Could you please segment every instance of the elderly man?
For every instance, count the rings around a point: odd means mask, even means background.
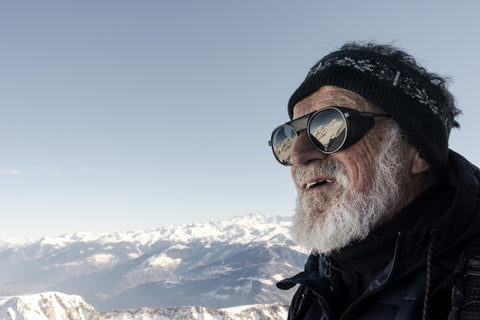
[[[420,67],[412,57],[392,46],[350,43],[326,56],[311,68],[304,81],[291,97],[288,106],[290,121],[274,129],[270,143],[276,158],[284,166],[291,166],[291,173],[299,195],[292,234],[298,243],[312,250],[304,271],[277,284],[280,289],[286,290],[299,285],[289,310],[289,319],[480,319],[480,201],[480,171],[465,159],[447,148],[450,130],[458,125],[455,119],[459,112],[443,78]]]

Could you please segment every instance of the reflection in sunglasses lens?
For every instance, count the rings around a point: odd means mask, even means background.
[[[272,140],[274,152],[277,158],[282,164],[286,165],[290,164],[290,157],[294,144],[297,139],[297,135],[295,131],[289,126],[282,126],[275,131],[272,137]]]
[[[315,114],[311,120],[309,130],[312,142],[321,150],[325,152],[330,153],[337,151],[343,144],[346,138],[346,123],[343,116],[339,110],[333,109],[326,109]]]

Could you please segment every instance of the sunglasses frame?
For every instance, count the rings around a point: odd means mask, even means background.
[[[328,106],[314,111],[299,118],[294,119],[276,127],[272,132],[271,137],[268,143],[271,148],[276,159],[279,163],[285,166],[291,166],[292,164],[289,160],[288,163],[280,161],[274,149],[273,142],[274,135],[278,129],[286,126],[292,128],[298,138],[301,132],[306,131],[311,144],[319,151],[325,154],[332,154],[341,150],[345,149],[359,141],[375,124],[374,118],[381,117],[390,117],[390,114],[383,114],[364,112],[349,108],[337,106]],[[310,132],[310,125],[313,118],[319,113],[330,109],[334,109],[340,113],[344,121],[346,126],[345,128],[346,132],[343,140],[339,147],[332,151],[324,151],[319,148],[314,140]]]

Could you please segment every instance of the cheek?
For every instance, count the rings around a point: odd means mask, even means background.
[[[346,167],[348,172],[349,182],[353,189],[357,191],[363,191],[368,188],[374,175],[375,165],[374,157],[367,149],[363,148],[355,148],[358,150],[350,150],[354,152],[349,152],[343,155],[343,159],[339,160],[343,162]]]

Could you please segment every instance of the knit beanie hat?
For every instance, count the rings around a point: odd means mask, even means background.
[[[346,89],[355,92],[381,108],[395,120],[410,143],[418,149],[420,156],[428,161],[432,167],[443,173],[448,169],[448,140],[451,129],[456,123],[454,117],[459,111],[454,107],[453,98],[442,84],[434,83],[439,78],[433,78],[424,69],[383,53],[367,49],[345,49],[333,52],[323,58],[311,68],[303,82],[290,98],[288,105],[289,117],[293,118],[293,108],[300,101],[309,96],[325,85],[330,85]]]

